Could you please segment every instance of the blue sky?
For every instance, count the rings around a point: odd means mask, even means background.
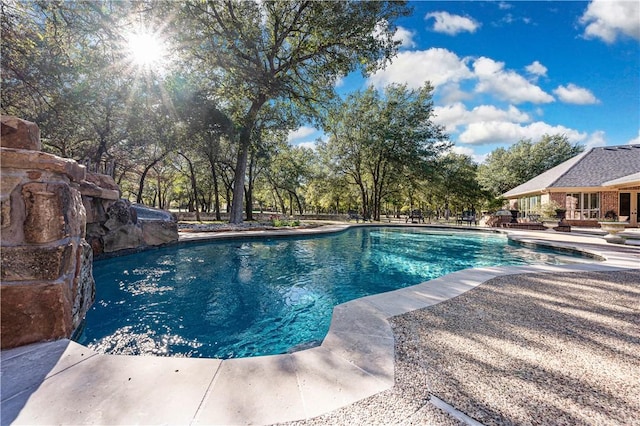
[[[339,93],[344,94],[373,85],[379,89],[390,83],[405,83],[410,87],[421,87],[428,79],[434,86],[435,122],[445,126],[457,152],[468,154],[480,163],[496,147],[507,147],[523,139],[539,140],[542,135],[559,133],[586,147],[640,143],[640,4],[639,0],[627,1],[595,0],[591,1],[537,1],[533,2],[437,1],[412,2],[413,15],[398,21],[397,39],[402,40],[402,48],[389,66],[366,79],[355,73],[344,78],[336,85]],[[325,136],[315,128],[303,127],[290,134],[290,144],[312,146],[314,141]]]

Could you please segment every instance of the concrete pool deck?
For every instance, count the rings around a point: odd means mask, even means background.
[[[436,304],[467,291],[495,277],[521,273],[622,270],[640,268],[640,248],[608,244],[600,236],[527,231],[509,232],[510,238],[532,245],[551,245],[560,249],[584,251],[607,260],[579,259],[580,263],[564,265],[539,265],[467,269],[418,285],[388,293],[366,297],[337,306],[334,310],[331,327],[321,346],[285,355],[226,360],[121,356],[97,354],[85,347],[68,340],[37,344],[1,352],[1,424],[158,424],[265,424],[311,418],[347,405],[390,388],[394,385],[394,337],[388,318]],[[263,237],[301,234],[292,230],[277,231],[224,232],[224,238],[248,237],[250,233]],[[344,225],[309,229],[305,234],[344,230]],[[210,234],[189,234],[185,239],[210,239]]]

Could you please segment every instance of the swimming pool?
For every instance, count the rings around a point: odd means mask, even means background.
[[[413,285],[459,270],[472,267],[537,263],[559,263],[553,252],[546,250],[535,251],[507,241],[505,236],[496,234],[430,230],[422,228],[360,227],[337,234],[313,237],[200,243],[166,248],[95,262],[96,302],[87,315],[84,328],[77,341],[99,352],[117,354],[147,354],[177,356],[229,358],[285,353],[301,345],[319,343],[328,332],[333,306],[361,297]]]

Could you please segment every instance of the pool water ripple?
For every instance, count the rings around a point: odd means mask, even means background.
[[[118,354],[149,354],[173,356],[230,358],[284,353],[305,343],[322,341],[328,330],[333,306],[350,300],[413,285],[459,270],[472,267],[537,263],[559,263],[552,251],[536,251],[508,242],[505,236],[485,233],[436,232],[420,228],[402,228],[368,227],[350,229],[342,233],[324,236],[267,240],[215,242],[166,248],[96,262],[93,267],[96,284],[96,302],[87,315],[84,329],[77,341],[99,352]]]

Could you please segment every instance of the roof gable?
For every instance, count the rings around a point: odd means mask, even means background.
[[[570,159],[503,194],[506,198],[523,194],[540,191],[548,188],[597,187],[602,186],[610,181],[640,172],[640,144],[593,148]]]
[[[634,173],[640,171],[640,145],[627,145],[623,146],[594,148],[563,175],[552,184],[551,187],[559,187],[600,186],[608,181],[620,178]]]

